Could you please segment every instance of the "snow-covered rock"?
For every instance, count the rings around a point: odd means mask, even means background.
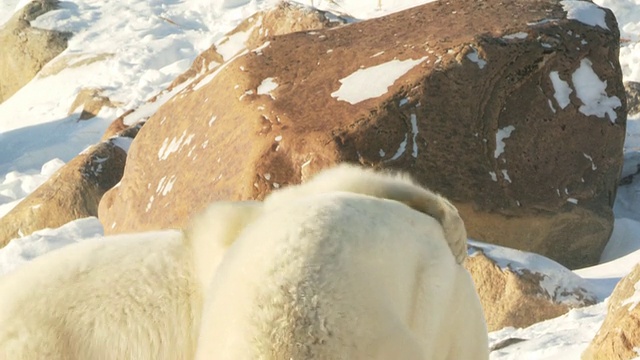
[[[469,246],[470,257],[465,261],[465,266],[471,273],[482,303],[489,330],[493,331],[508,327],[526,327],[538,322],[559,316],[574,308],[592,305],[599,301],[596,291],[590,283],[556,262],[540,255],[472,241]]]
[[[121,147],[117,141],[104,141],[87,149],[82,153],[63,166],[41,185],[0,219],[0,247],[6,246],[10,240],[28,235],[38,230],[46,228],[57,228],[73,220],[97,215],[99,201],[104,193],[120,181],[127,155],[126,150]]]
[[[611,359],[636,359],[640,351],[640,305],[640,270],[640,265],[637,265],[632,271],[619,282],[611,296],[608,300],[607,315],[597,334],[582,356],[582,360]]]
[[[30,22],[34,20],[39,16],[56,8],[58,0],[36,0],[29,3],[4,24],[0,24],[0,42],[2,46],[0,53],[0,97],[0,103],[9,98],[23,86],[29,82],[49,61],[65,50],[70,33],[36,28],[31,26]]]

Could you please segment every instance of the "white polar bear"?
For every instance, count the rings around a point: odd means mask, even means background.
[[[477,350],[473,358],[485,358],[487,336],[477,298],[468,275],[454,260],[452,253],[467,245],[459,240],[465,229],[455,210],[447,201],[400,178],[342,166],[326,171],[307,184],[275,193],[264,202],[216,203],[194,220],[186,235],[173,231],[119,236],[72,245],[42,256],[0,279],[0,359],[193,359],[197,347],[200,359],[217,358],[278,358],[283,354],[294,358],[323,357],[366,358],[369,353],[384,359],[406,354],[406,358],[429,358],[435,344],[452,358],[460,359]],[[440,219],[443,225],[425,215],[386,197],[397,200]],[[204,292],[208,294],[205,322],[201,330]],[[236,352],[240,339],[249,343],[243,352]],[[246,263],[257,254],[265,254],[255,265]],[[218,333],[228,326],[231,332],[218,338]],[[345,346],[356,350],[339,355]],[[405,264],[389,270],[389,263]],[[248,338],[250,332],[261,336]],[[305,270],[296,276],[296,269]]]
[[[194,279],[190,258],[192,253],[184,246],[182,232],[167,231],[114,237],[77,243],[41,256],[0,278],[0,360],[38,360],[165,359],[193,359],[201,318],[202,292]]]
[[[190,239],[181,232],[175,230],[113,236],[74,244],[41,256],[0,278],[0,360],[90,360],[113,359],[168,360],[193,359],[202,315],[203,283],[209,284],[213,273],[226,248],[258,207],[256,202],[218,203],[200,217],[208,219],[206,224],[194,221],[191,232],[213,240],[206,254],[199,253],[203,248],[194,248]],[[204,271],[196,266],[197,259],[206,259],[209,279],[196,276]]]
[[[456,208],[445,198],[419,185],[407,174],[400,172],[393,173],[387,172],[377,172],[346,164],[342,164],[333,168],[322,171],[305,184],[287,188],[272,194],[265,200],[265,205],[276,204],[284,204],[298,198],[308,195],[339,191],[357,193],[401,202],[416,210],[435,218],[443,228],[446,240],[458,263],[462,263],[467,255],[467,236],[464,224]]]
[[[238,235],[219,265],[207,293],[196,359],[430,359],[488,359],[488,341],[483,312],[470,275],[457,261],[452,250],[459,249],[458,239],[447,239],[440,222],[416,210],[437,211],[441,219],[463,226],[454,208],[445,200],[401,177],[384,175],[343,166],[325,172],[304,185],[275,193],[266,199],[263,207]],[[453,234],[464,234],[464,229],[454,229]]]

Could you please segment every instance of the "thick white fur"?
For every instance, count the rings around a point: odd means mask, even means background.
[[[467,255],[467,236],[464,224],[456,208],[445,198],[419,185],[407,174],[401,172],[393,173],[377,172],[373,170],[346,164],[342,164],[333,168],[320,172],[308,182],[298,186],[290,187],[274,193],[266,199],[265,204],[283,204],[308,195],[340,191],[362,194],[384,199],[399,201],[414,209],[430,216],[439,221],[444,231],[445,238],[458,263],[462,263]]]
[[[201,319],[202,291],[194,280],[191,262],[191,251],[184,246],[182,233],[175,231],[120,236],[74,244],[42,256],[0,279],[0,360],[42,360],[161,359],[172,360],[193,358]]]
[[[405,177],[379,174],[342,165],[322,173],[307,184],[274,193],[264,202],[216,203],[193,221],[186,233],[166,232],[126,235],[77,244],[46,254],[0,279],[0,360],[71,359],[193,359],[201,326],[204,293],[208,307],[197,350],[200,359],[311,359],[391,359],[481,359],[486,357],[486,332],[479,303],[469,276],[459,264],[466,242],[464,227],[455,209],[443,198],[417,186]]]
[[[348,192],[322,192],[315,194],[302,186],[293,192],[276,194],[265,202],[265,211],[246,226],[223,258],[207,293],[196,359],[242,360],[247,359],[425,359],[475,360],[488,358],[487,332],[480,303],[470,276],[454,257],[438,221],[399,202]]]
[[[72,245],[39,257],[10,274],[0,278],[0,360],[90,360],[113,359],[168,360],[193,359],[202,313],[203,290],[209,283],[228,246],[262,206],[257,202],[220,202],[212,205],[205,212],[194,219],[185,236],[181,232],[170,231],[116,236]]]
[[[246,201],[242,202],[216,202],[211,205],[203,212],[195,217],[186,231],[186,242],[192,250],[194,266],[198,283],[203,288],[207,288],[228,247],[233,243],[241,231],[262,212],[262,203],[255,201]]]

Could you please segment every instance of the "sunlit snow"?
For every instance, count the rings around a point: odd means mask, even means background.
[[[504,151],[505,147],[504,139],[505,139],[511,136],[511,134],[515,129],[515,127],[511,125],[505,127],[498,130],[496,134],[496,148],[494,152],[494,158],[498,158]]]
[[[377,65],[368,68],[360,69],[340,80],[341,85],[339,89],[330,95],[339,100],[348,102],[352,104],[356,104],[365,100],[379,97],[386,93],[389,87],[393,85],[403,75],[427,58],[423,58],[414,60],[410,59],[406,60],[393,60]],[[371,81],[371,79],[376,79],[376,81]]]
[[[274,78],[270,77],[264,79],[258,87],[256,93],[259,95],[268,95],[273,98],[276,98],[270,93],[278,87],[278,83],[276,82]]]
[[[612,123],[616,123],[617,115],[614,109],[618,108],[622,106],[620,99],[616,96],[608,96],[606,92],[607,82],[600,79],[592,68],[592,62],[586,58],[581,60],[580,66],[572,75],[572,82],[576,90],[576,94],[583,104],[579,109],[580,112],[588,116],[593,115],[603,118],[607,116]]]
[[[567,18],[572,19],[591,26],[597,26],[609,30],[605,20],[605,11],[594,4],[587,1],[577,0],[565,0],[560,2],[567,13]]]
[[[567,107],[570,102],[569,96],[573,91],[570,87],[568,83],[560,78],[558,71],[551,71],[549,75],[554,89],[554,97],[559,106],[563,109]],[[555,111],[552,106],[553,111]]]

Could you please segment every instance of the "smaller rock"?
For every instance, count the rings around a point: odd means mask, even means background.
[[[59,2],[55,0],[36,0],[26,5],[0,28],[0,44],[2,44],[2,51],[0,51],[0,97],[0,103],[6,100],[26,84],[52,59],[66,49],[70,33],[34,28],[29,23],[44,13],[57,8]]]
[[[73,113],[78,109],[82,107],[79,119],[82,120],[86,120],[95,117],[103,107],[110,107],[112,108],[117,106],[117,104],[112,103],[110,99],[106,96],[102,95],[102,90],[95,88],[85,88],[81,89],[71,106],[68,113],[69,115]]]
[[[470,241],[469,248],[469,257],[463,265],[471,273],[483,307],[489,331],[494,331],[509,326],[523,328],[538,322],[559,316],[574,308],[595,304],[598,300],[587,282],[563,266],[543,256],[493,245]]]
[[[0,220],[0,249],[12,239],[28,235],[37,230],[48,228],[56,228],[76,219],[92,216],[97,216],[99,202],[103,194],[119,182],[122,176],[126,159],[126,151],[112,141],[106,141],[90,147],[77,156],[51,176],[52,177],[30,194]]]
[[[624,83],[627,100],[627,109],[628,115],[635,115],[640,113],[640,82],[628,81]]]
[[[123,114],[111,123],[102,136],[101,141],[104,141],[117,136],[131,138],[135,138],[138,132],[146,121],[144,120],[138,122],[132,125],[128,125],[124,123],[124,118],[135,111],[129,110]]]
[[[632,271],[619,282],[608,301],[608,310],[607,315],[601,327],[595,337],[582,355],[583,360],[633,359],[637,358],[640,345],[640,305],[640,264],[636,266]]]
[[[312,8],[292,3],[282,2],[272,10],[257,13],[238,26],[233,32],[229,33],[230,37],[234,32],[250,31],[246,44],[248,48],[252,49],[260,47],[270,37],[298,32],[326,29],[346,24],[347,20],[333,15],[330,19],[327,15],[328,13]],[[259,26],[253,26],[253,24],[259,24]]]

